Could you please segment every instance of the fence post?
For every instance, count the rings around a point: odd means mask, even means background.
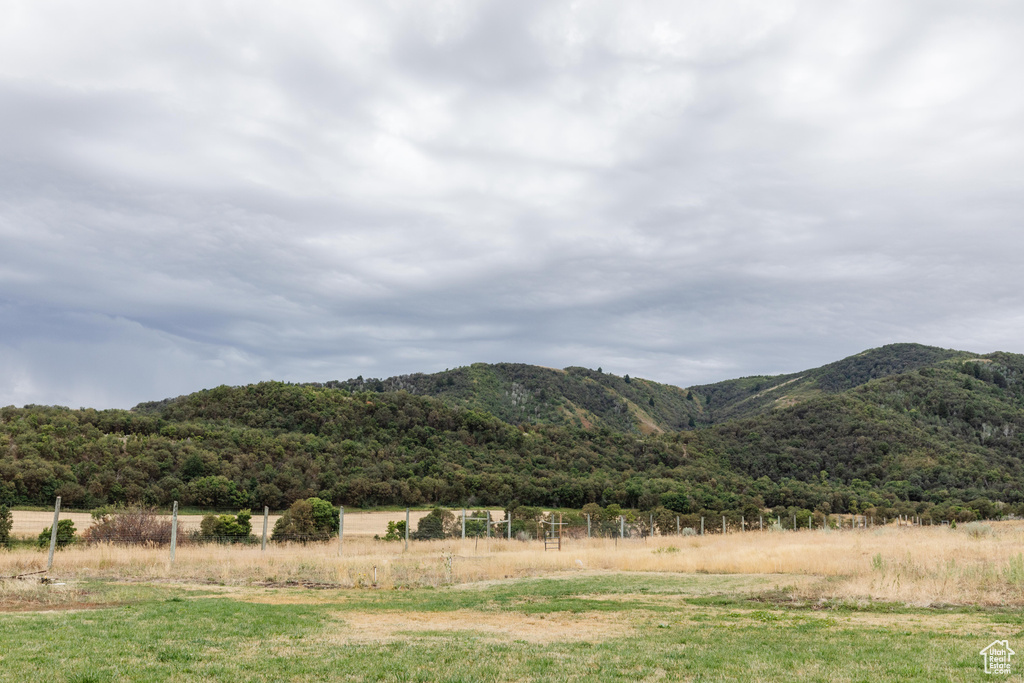
[[[813,514],[812,512],[809,516],[808,525],[809,530],[813,528],[812,525],[813,518]]]
[[[262,536],[261,551],[265,553],[267,542],[268,527],[269,513],[269,507],[265,505],[264,507]]]
[[[588,539],[591,538],[591,516],[592,515],[588,514],[586,515],[587,519],[587,535]]]
[[[705,518],[701,516],[700,533],[701,537],[705,534],[705,530],[704,526],[705,522]]]
[[[343,540],[344,518],[344,506],[342,505],[339,512],[339,539],[338,554],[340,558],[343,553]]]
[[[651,513],[649,517],[649,534],[652,538],[654,535],[654,530],[653,513]]]
[[[759,515],[759,530],[762,531],[763,531],[763,515]]]
[[[676,519],[677,535],[680,535],[680,519],[678,515],[677,514]]]
[[[170,549],[170,562],[173,566],[175,560],[176,548],[177,526],[178,502],[174,500],[172,508],[172,523]]]
[[[486,536],[489,540],[491,536],[491,518],[489,509],[486,512]]]
[[[620,516],[620,538],[624,538],[624,516]]]
[[[462,523],[462,540],[464,541],[466,538],[466,515],[467,513],[466,508],[463,508]]]
[[[409,535],[410,515],[409,508],[407,508],[406,511],[405,539],[405,550],[408,551]]]
[[[47,570],[48,571],[52,568],[58,528],[61,497],[57,496],[56,498],[54,516],[51,531],[51,539],[50,543]]]
[[[512,523],[511,514],[511,509],[507,514],[507,523],[508,527],[507,530],[507,539],[510,541],[512,537],[511,534],[511,527]]]
[[[792,527],[794,531],[798,530],[797,528],[797,524],[796,515],[794,512],[793,517],[793,527]]]
[[[741,516],[741,531],[745,532],[745,516]]]
[[[724,536],[726,533],[726,519],[724,515],[722,517],[722,532]]]

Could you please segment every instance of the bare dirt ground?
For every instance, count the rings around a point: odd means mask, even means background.
[[[344,520],[346,537],[371,537],[377,534],[383,536],[387,531],[388,521],[405,521],[405,511],[374,512],[346,512]],[[23,511],[14,510],[12,534],[21,537],[35,536],[52,524],[53,512]],[[69,513],[61,512],[60,519],[72,519],[79,533],[91,526],[94,521],[89,513]],[[202,515],[178,515],[179,529],[183,531],[198,529],[202,519]],[[420,519],[428,514],[428,511],[411,511],[410,516],[410,530],[415,530]],[[251,523],[254,533],[260,534],[262,530],[262,517],[255,513]],[[280,516],[271,514],[268,522],[270,531]],[[491,511],[495,519],[502,519],[505,514],[501,511]]]

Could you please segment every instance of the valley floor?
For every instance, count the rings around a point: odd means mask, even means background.
[[[260,548],[182,547],[172,568],[164,549],[72,548],[59,554],[45,584],[35,576],[0,580],[0,680],[123,681],[265,681],[288,680],[389,681],[635,681],[639,680],[848,681],[987,680],[981,650],[994,641],[1007,640],[1011,648],[1024,647],[1024,572],[1021,523],[1003,522],[965,530],[888,528],[864,531],[737,534],[724,537],[665,537],[632,542],[582,541],[545,553],[537,545],[502,541],[413,543],[407,553],[401,543],[352,543],[338,559],[336,544]],[[27,549],[0,553],[0,576],[8,577],[45,567],[45,554]]]

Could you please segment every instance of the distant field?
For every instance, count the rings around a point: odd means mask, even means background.
[[[170,566],[167,548],[73,547],[58,553],[47,585],[34,576],[0,582],[0,680],[117,681],[254,681],[299,680],[392,681],[626,681],[648,680],[839,681],[986,681],[979,650],[1001,638],[1018,651],[1024,646],[1024,524],[1017,521],[949,527],[887,528],[841,531],[752,532],[722,536],[566,541],[563,551],[543,551],[541,543],[483,539],[401,543],[358,538],[346,543],[339,558],[337,542],[269,547],[183,546]],[[45,568],[45,552],[21,548],[0,553],[0,578]]]
[[[345,516],[345,535],[355,537],[364,536],[385,535],[388,521],[405,521],[405,511],[390,511],[384,512],[372,511],[370,512],[347,512]],[[52,524],[53,512],[27,511],[14,510],[13,515],[13,524],[12,533],[20,537],[35,536]],[[94,523],[89,513],[69,513],[61,512],[61,519],[71,519],[79,532],[83,531]],[[198,529],[203,515],[179,515],[179,530]],[[417,522],[429,511],[410,511],[411,528],[415,530]],[[254,514],[252,522],[254,532],[258,534],[262,532],[262,514]],[[269,515],[269,527],[272,529],[280,515]],[[500,511],[493,511],[502,517],[504,513]]]

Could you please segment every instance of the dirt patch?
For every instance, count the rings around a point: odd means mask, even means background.
[[[475,636],[508,641],[525,641],[531,643],[574,642],[598,642],[631,634],[635,630],[618,616],[601,613],[525,615],[513,612],[487,613],[468,610],[459,610],[450,612],[408,612],[388,613],[340,612],[332,615],[342,623],[334,632],[320,637],[321,642],[333,644],[403,641],[409,637],[466,632]]]

